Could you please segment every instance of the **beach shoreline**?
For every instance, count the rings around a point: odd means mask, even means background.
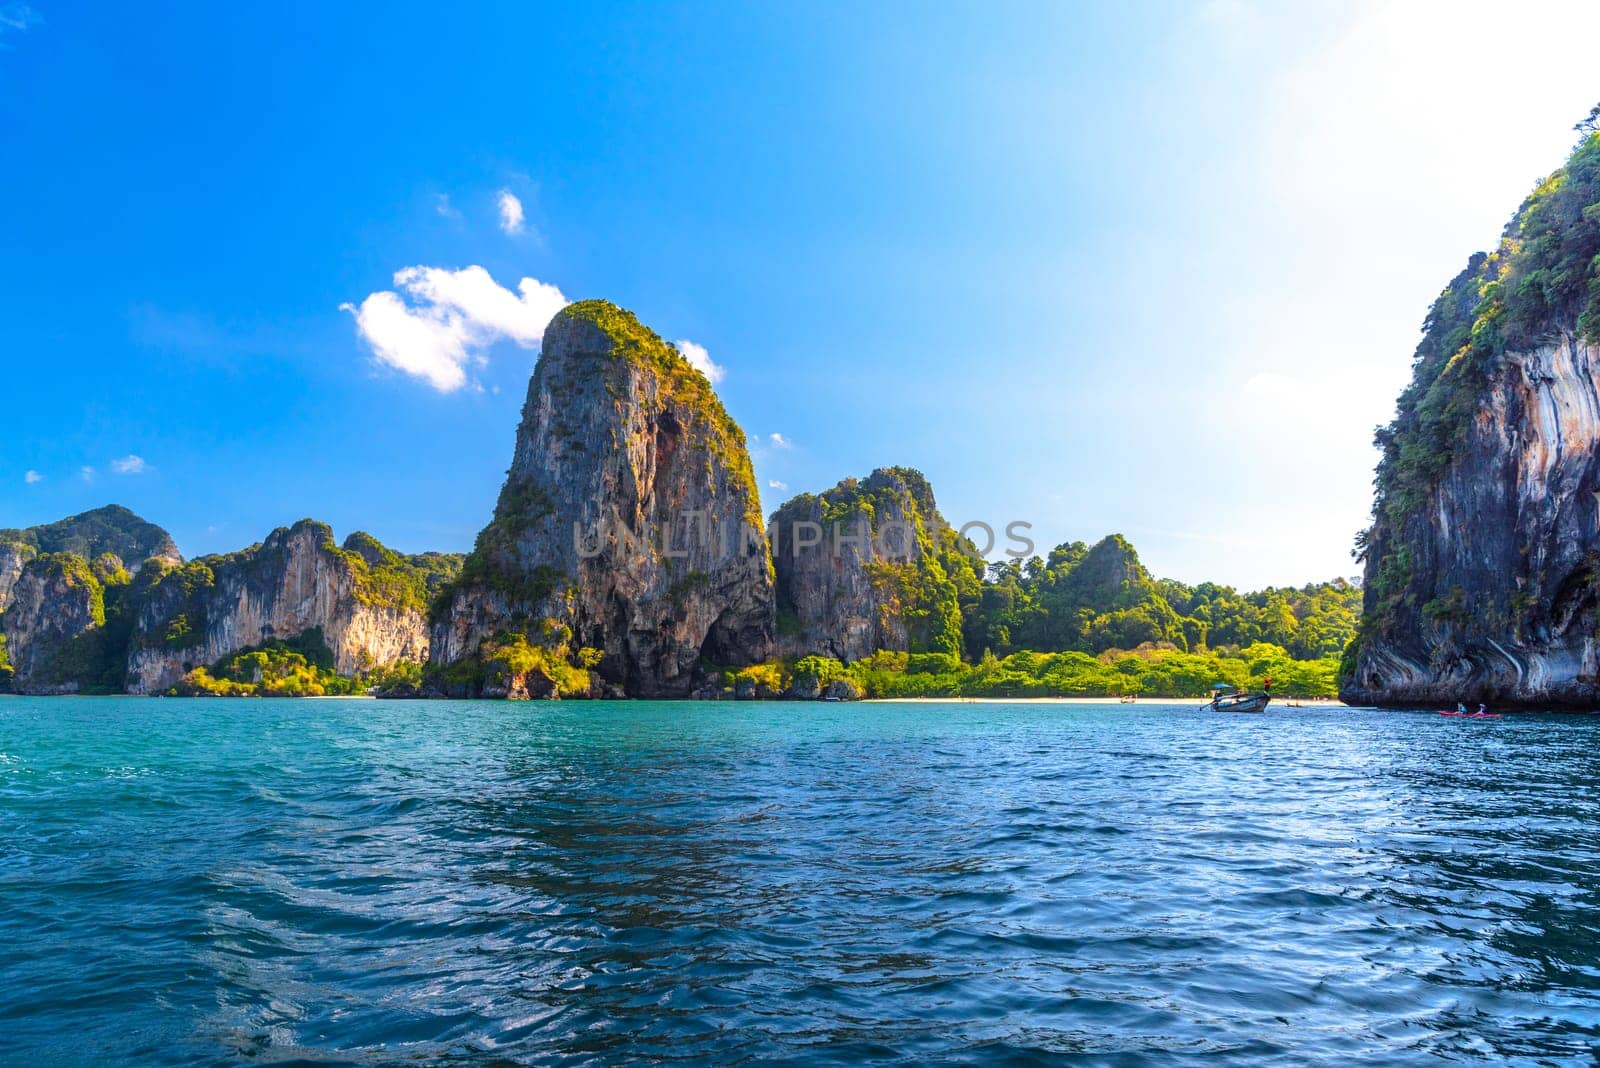
[[[867,698],[854,703],[868,704],[881,703],[974,704],[1019,704],[1102,705],[1110,704],[1155,705],[1205,705],[1208,699],[1201,697],[1141,697],[1132,702],[1123,702],[1117,697],[987,697],[917,697]],[[1286,699],[1274,698],[1273,705],[1286,706],[1288,700],[1293,700],[1306,707],[1351,707],[1334,698],[1300,698]]]

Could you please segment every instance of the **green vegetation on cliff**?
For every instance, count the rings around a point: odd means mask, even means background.
[[[152,631],[146,640],[150,642],[158,641],[172,649],[190,648],[203,642],[209,624],[210,594],[215,586],[218,570],[252,560],[259,545],[232,554],[207,556],[176,566],[149,566],[142,570],[140,577],[147,593],[159,602],[165,613],[163,620],[165,626]]]
[[[559,315],[594,324],[607,334],[612,343],[610,357],[651,368],[660,384],[660,400],[681,405],[698,417],[702,429],[709,432],[708,442],[729,476],[742,488],[750,509],[743,518],[755,529],[762,529],[758,491],[743,429],[727,413],[710,382],[686,360],[678,350],[640,322],[633,313],[605,300],[585,300],[568,305]]]
[[[793,544],[801,524],[814,521],[820,525],[822,541],[813,551],[829,559],[835,552],[834,540],[869,536],[881,547],[883,558],[863,565],[881,613],[903,619],[910,649],[915,652],[940,652],[958,655],[962,652],[962,599],[976,599],[983,562],[971,542],[959,537],[939,512],[929,482],[921,472],[908,467],[880,468],[865,480],[847,478],[820,495],[802,494],[785,503],[774,515],[771,523],[779,540],[774,552],[784,559],[778,560],[780,626],[792,630],[798,625],[791,583],[827,582],[834,569],[830,559],[823,560],[821,574],[796,562]],[[892,522],[903,522],[905,529],[889,530]]]
[[[175,650],[200,645],[211,622],[209,617],[216,585],[222,576],[233,576],[247,585],[254,577],[270,585],[283,568],[286,557],[283,541],[292,531],[308,527],[316,533],[321,549],[350,569],[352,596],[364,605],[401,611],[426,612],[431,599],[459,574],[463,558],[460,554],[429,553],[413,555],[399,554],[365,532],[352,533],[340,547],[327,524],[305,518],[289,528],[279,528],[265,541],[232,553],[204,556],[178,566],[156,560],[143,569],[135,586],[151,586],[151,600],[160,603],[164,625],[152,638]]]
[[[351,569],[354,580],[354,594],[359,601],[370,606],[426,612],[433,597],[460,574],[464,557],[459,554],[430,553],[408,556],[397,553],[366,532],[355,532],[347,537],[342,547],[335,545],[331,528],[319,523],[326,533],[323,548],[344,560]]]

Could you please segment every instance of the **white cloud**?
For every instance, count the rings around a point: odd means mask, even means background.
[[[508,234],[518,234],[524,230],[524,210],[521,200],[508,190],[502,189],[497,198],[501,229]]]
[[[789,488],[787,483],[777,480],[769,480],[767,484],[769,488],[782,491]]]
[[[724,368],[712,361],[706,349],[702,346],[686,339],[681,339],[672,343],[674,346],[687,361],[713,384],[719,383],[723,379],[725,372]]]
[[[358,307],[347,303],[339,306],[354,315],[360,335],[368,342],[379,362],[426,381],[441,392],[452,392],[467,383],[466,365],[484,360],[484,350],[497,341],[510,340],[525,348],[537,348],[550,319],[569,302],[557,287],[524,277],[515,294],[497,284],[483,267],[474,265],[460,270],[418,266],[402,269],[393,276],[397,290],[372,293]]]
[[[769,440],[774,447],[782,449],[788,449],[792,447],[792,443],[780,433],[774,432],[769,435]]]
[[[24,479],[25,483],[29,485],[35,485],[44,480],[44,476],[37,471],[29,469],[25,474]]]
[[[112,461],[110,466],[115,473],[122,475],[137,475],[145,473],[149,468],[146,462],[141,456],[130,454],[123,458]]]
[[[462,218],[461,212],[453,206],[448,194],[438,194],[436,200],[436,212],[441,216],[455,220]]]
[[[93,482],[96,473],[94,467],[86,465],[80,468],[80,475],[84,482]]]

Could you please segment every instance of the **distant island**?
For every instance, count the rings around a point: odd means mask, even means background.
[[[1202,696],[1217,682],[1252,688],[1272,677],[1285,695],[1332,696],[1341,653],[1356,632],[1359,588],[1343,580],[1241,595],[1227,586],[1155,580],[1120,535],[991,563],[941,516],[927,478],[907,467],[887,467],[785,503],[764,523],[744,435],[702,374],[630,313],[601,300],[572,303],[549,323],[516,436],[512,465],[491,519],[470,554],[399,554],[364,532],[337,542],[328,525],[304,519],[239,552],[185,561],[166,531],[115,505],[40,527],[0,531],[0,688],[26,694],[317,696],[373,692],[394,697],[575,698],[579,697],[830,698],[937,696]]]

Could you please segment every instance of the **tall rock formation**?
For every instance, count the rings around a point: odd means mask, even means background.
[[[745,436],[723,408],[706,378],[630,313],[602,300],[568,305],[548,326],[522,415],[511,465],[491,522],[481,534],[457,585],[436,614],[431,657],[434,678],[454,692],[550,692],[550,677],[529,687],[526,675],[554,656],[595,667],[592,691],[662,697],[689,694],[702,678],[701,664],[743,665],[770,654],[773,622],[772,573]],[[498,652],[510,640],[544,652],[519,656],[503,683],[491,683]]]
[[[429,592],[425,558],[401,557],[365,534],[352,534],[340,548],[326,524],[306,520],[272,532],[261,544],[227,556],[204,557],[139,581],[127,658],[128,691],[137,694],[160,693],[175,685],[190,669],[210,665],[240,651],[272,641],[290,640],[318,629],[338,674],[348,675],[401,661],[424,662],[428,652],[426,603]]]
[[[1539,185],[1511,221],[1495,254],[1475,256],[1435,303],[1425,323],[1412,383],[1400,398],[1396,420],[1377,436],[1381,449],[1373,527],[1361,537],[1366,567],[1363,627],[1345,657],[1340,693],[1350,703],[1437,705],[1483,701],[1499,706],[1600,708],[1600,303],[1600,135],[1588,136],[1564,167]]]
[[[787,502],[774,514],[771,525],[779,607],[778,628],[781,651],[787,656],[823,655],[844,661],[858,660],[878,650],[940,652],[961,655],[961,616],[957,581],[964,573],[976,584],[971,548],[962,546],[937,508],[931,488],[921,472],[902,467],[877,469],[866,480],[847,479],[820,495],[803,494]]]

